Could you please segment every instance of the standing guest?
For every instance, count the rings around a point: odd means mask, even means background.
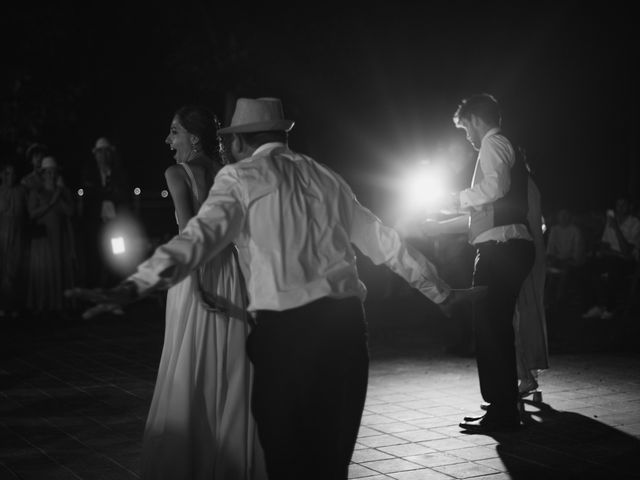
[[[40,320],[52,320],[65,314],[70,305],[63,292],[75,284],[76,266],[75,244],[72,232],[71,219],[74,212],[73,200],[69,189],[65,186],[59,171],[56,159],[51,156],[45,156],[41,165],[43,180],[42,186],[31,191],[28,198],[28,211],[32,222],[27,295],[27,306]]]
[[[76,289],[68,294],[100,303],[86,312],[87,316],[109,310],[156,289],[176,284],[205,262],[224,251],[232,241],[238,246],[240,262],[248,290],[249,306],[256,325],[248,339],[247,350],[254,367],[252,407],[264,451],[269,479],[346,479],[364,405],[368,375],[368,355],[363,305],[366,290],[357,273],[354,244],[377,264],[385,264],[431,300],[445,307],[483,292],[477,290],[453,291],[439,278],[432,264],[359,203],[350,188],[339,175],[307,156],[291,150],[286,142],[294,122],[285,118],[279,98],[239,98],[229,127],[218,130],[235,162],[221,169],[202,207],[178,235],[158,249],[128,280],[110,291]]]
[[[29,245],[26,241],[27,209],[26,189],[19,183],[16,171],[16,165],[7,161],[0,163],[0,317],[8,316],[17,317],[24,304],[24,290],[25,270],[23,263],[26,258],[25,248]]]
[[[100,136],[96,141],[92,151],[92,159],[85,165],[82,173],[81,186],[83,190],[82,207],[80,214],[83,232],[83,253],[84,275],[86,282],[92,286],[108,286],[117,280],[115,276],[105,258],[109,251],[109,245],[105,232],[110,223],[114,221],[118,215],[127,210],[130,202],[131,194],[128,175],[121,162],[119,152],[109,139]]]
[[[467,231],[470,243],[477,249],[473,277],[473,286],[488,286],[486,297],[474,306],[474,319],[477,364],[481,394],[488,407],[485,415],[478,417],[466,417],[459,427],[470,433],[485,433],[517,430],[521,425],[518,407],[519,394],[515,346],[514,319],[516,304],[522,286],[533,265],[535,250],[527,220],[528,171],[521,151],[501,132],[501,113],[497,100],[489,94],[476,94],[462,101],[453,117],[456,126],[465,130],[467,139],[479,153],[477,159],[471,187],[451,195],[442,205],[444,211],[466,213],[445,222],[428,221],[423,224],[424,233],[430,235]]]
[[[145,428],[142,455],[142,477],[151,480],[211,479],[246,480],[266,479],[265,466],[254,420],[250,411],[251,367],[245,348],[249,327],[244,288],[235,246],[231,244],[210,261],[169,289],[167,293],[165,339],[154,392]],[[202,106],[186,106],[175,112],[166,142],[175,153],[176,164],[166,168],[165,175],[174,206],[179,232],[183,231],[191,218],[195,216],[206,197],[222,164],[218,155],[215,116]]]
[[[41,165],[43,158],[48,154],[48,147],[39,143],[32,143],[27,149],[25,154],[27,162],[31,171],[21,178],[20,182],[27,190],[27,194],[32,190],[40,188],[42,184]]]

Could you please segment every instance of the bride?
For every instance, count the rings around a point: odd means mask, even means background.
[[[249,330],[243,281],[235,253],[235,246],[231,246],[167,292],[165,337],[156,383],[144,434],[142,456],[142,478],[155,480],[190,479],[258,480],[266,478],[263,456],[250,408],[252,369],[245,351],[245,343]],[[217,153],[216,117],[202,106],[184,106],[175,113],[166,142],[175,153],[176,164],[166,168],[165,176],[174,205],[178,229],[182,230],[204,201],[218,171],[222,166]]]

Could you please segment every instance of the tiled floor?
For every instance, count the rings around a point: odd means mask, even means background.
[[[350,474],[351,478],[439,479],[452,478],[614,478],[640,478],[637,461],[640,451],[640,357],[631,354],[587,354],[553,355],[552,368],[540,376],[543,403],[526,402],[525,407],[526,428],[520,433],[489,436],[463,434],[458,425],[464,415],[477,412],[480,399],[474,361],[456,358],[416,356],[373,361],[371,383],[354,461]]]
[[[579,351],[551,354],[551,368],[540,376],[544,404],[526,404],[527,429],[511,435],[464,435],[457,426],[464,415],[479,412],[480,399],[474,358],[446,355],[440,337],[429,322],[378,322],[373,314],[371,324],[371,376],[366,406],[349,478],[413,480],[464,478],[500,479],[601,478],[605,479],[640,478],[640,356],[637,352]],[[138,479],[140,443],[162,343],[162,313],[159,306],[147,301],[128,311],[127,316],[59,326],[2,326],[0,374],[0,479]]]

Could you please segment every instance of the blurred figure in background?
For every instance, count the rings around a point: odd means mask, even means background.
[[[583,314],[584,319],[597,318],[607,320],[613,317],[618,306],[618,300],[628,287],[628,280],[635,269],[639,258],[640,244],[640,219],[631,214],[632,203],[630,198],[621,195],[616,201],[615,210],[607,210],[606,215],[606,221],[601,237],[601,241],[592,258],[590,264],[593,294],[591,298],[596,298],[596,304]]]
[[[30,171],[21,178],[20,182],[27,190],[27,195],[31,190],[39,188],[42,185],[41,166],[42,161],[48,151],[48,147],[39,143],[34,143],[28,147],[25,153],[26,161],[30,169]]]
[[[109,249],[108,240],[105,236],[105,228],[116,219],[119,214],[129,210],[131,199],[131,191],[128,175],[122,164],[120,156],[115,146],[105,137],[98,138],[92,151],[93,158],[86,163],[81,177],[81,187],[83,191],[80,206],[81,232],[83,248],[82,254],[83,262],[84,283],[93,286],[109,286],[117,280],[106,261],[106,256]]]
[[[25,250],[28,246],[26,235],[27,215],[27,204],[26,189],[19,183],[15,163],[10,161],[1,161],[0,166],[0,317],[9,316],[13,318],[17,317],[24,305],[25,277],[26,270],[23,263],[26,258]]]
[[[581,230],[573,221],[573,215],[571,211],[567,209],[560,209],[557,214],[557,222],[550,227],[546,250],[547,260],[549,267],[556,268],[563,270],[572,267],[584,265],[586,259],[585,240]]]
[[[567,209],[561,209],[557,212],[556,223],[550,226],[546,248],[547,266],[547,278],[548,282],[547,291],[549,295],[547,302],[549,306],[554,306],[565,299],[568,291],[578,286],[581,292],[582,279],[584,272],[584,266],[586,262],[586,243],[582,230],[575,224],[572,212]]]
[[[64,291],[74,285],[76,275],[77,261],[71,220],[74,210],[72,195],[63,182],[56,159],[51,156],[45,156],[41,165],[43,182],[41,186],[30,191],[28,199],[28,211],[32,222],[28,277],[27,298],[28,309],[35,314],[37,320],[48,321],[64,316],[71,305],[64,295]]]

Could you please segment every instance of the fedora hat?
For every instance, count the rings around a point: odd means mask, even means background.
[[[266,131],[283,131],[288,132],[294,125],[294,121],[285,119],[281,100],[277,98],[259,98],[255,99],[243,98],[239,98],[236,103],[236,107],[229,126],[217,130],[217,134],[246,133]]]

